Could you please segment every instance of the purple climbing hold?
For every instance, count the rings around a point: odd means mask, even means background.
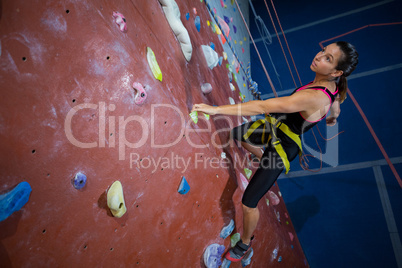
[[[134,101],[137,105],[141,105],[145,100],[147,96],[147,92],[146,94],[144,87],[138,82],[134,82],[133,84],[133,88],[134,88],[136,92]]]
[[[230,23],[230,19],[228,17],[224,16],[224,19],[226,23]]]
[[[204,263],[207,268],[217,268],[222,265],[221,257],[225,250],[225,248],[223,245],[215,244],[210,244],[206,249],[204,253]]]
[[[73,180],[73,184],[74,188],[78,189],[82,189],[86,184],[87,179],[86,175],[80,172],[78,172],[75,176]]]
[[[205,94],[207,94],[211,92],[212,90],[212,85],[209,83],[204,83],[201,87],[201,91]]]
[[[234,34],[235,33],[237,32],[237,29],[235,25],[233,25]]]

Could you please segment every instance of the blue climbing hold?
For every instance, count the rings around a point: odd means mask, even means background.
[[[222,263],[221,268],[229,268],[231,264],[231,261],[225,258],[223,262]]]
[[[212,42],[210,42],[210,46],[214,51],[215,49],[215,44]]]
[[[190,16],[190,14],[188,13],[186,13],[186,19],[189,20]]]
[[[253,255],[253,250],[251,247],[250,250],[249,250],[241,261],[242,267],[244,267],[250,264],[251,262],[251,258]]]
[[[224,229],[223,227],[220,233],[220,237],[224,239],[228,237],[233,231],[234,230],[235,224],[232,218],[230,222],[226,227],[225,225]]]
[[[219,57],[219,65],[221,66],[223,61],[223,57],[221,57],[223,56]]]
[[[237,31],[237,28],[234,24],[233,27],[234,33],[238,32]]]
[[[181,194],[186,194],[190,189],[190,187],[184,176],[183,175],[182,180],[179,186],[178,191]]]
[[[201,28],[200,21],[200,17],[198,16],[196,16],[195,21],[195,25],[197,29],[198,32],[200,32],[200,26]]]
[[[224,16],[224,21],[229,24],[230,23],[230,19],[226,16]]]
[[[81,189],[85,186],[87,179],[86,175],[82,174],[84,173],[78,172],[75,176],[73,180],[73,184],[74,188],[79,189]]]
[[[225,247],[223,245],[215,244],[210,244],[206,249],[204,253],[204,263],[207,268],[217,268],[222,265],[221,256],[224,252],[225,251]]]
[[[19,210],[28,202],[30,194],[32,190],[30,184],[27,182],[20,182],[14,189],[9,192],[2,195],[0,195],[0,221],[2,221],[9,217],[11,214]]]
[[[282,256],[279,256],[278,261],[279,262],[283,261],[282,260]]]

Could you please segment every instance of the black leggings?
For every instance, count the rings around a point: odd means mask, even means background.
[[[243,195],[242,202],[244,205],[250,208],[256,208],[259,201],[265,195],[275,182],[284,169],[284,165],[281,158],[269,141],[268,145],[267,143],[270,132],[270,127],[266,126],[264,141],[261,140],[262,138],[263,125],[256,129],[254,131],[246,141],[243,136],[254,122],[250,122],[232,129],[232,137],[236,140],[249,143],[251,145],[259,147],[266,146],[266,148],[260,162],[259,167],[250,181]],[[298,155],[299,149],[296,143],[279,130],[277,130],[277,134],[286,153],[290,163]]]

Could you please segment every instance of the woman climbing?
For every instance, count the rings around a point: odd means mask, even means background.
[[[220,114],[227,115],[248,116],[266,114],[266,118],[257,121],[244,124],[233,129],[231,134],[233,138],[241,142],[242,146],[260,159],[259,167],[253,176],[242,197],[243,211],[243,233],[239,242],[224,255],[230,261],[240,261],[245,255],[250,247],[259,218],[259,212],[257,205],[260,200],[269,190],[284,169],[289,170],[289,164],[301,151],[301,144],[300,135],[312,128],[330,112],[326,120],[328,126],[335,125],[340,112],[339,105],[345,100],[347,91],[347,77],[351,74],[358,64],[358,53],[352,44],[341,41],[329,45],[315,56],[310,68],[315,74],[315,79],[308,84],[296,89],[290,96],[270,99],[262,101],[256,100],[234,105],[212,106],[205,104],[197,104],[193,105],[193,111],[200,111],[211,115]],[[265,151],[260,150],[262,146],[266,146]]]

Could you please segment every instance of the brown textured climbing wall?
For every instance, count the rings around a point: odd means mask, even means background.
[[[243,167],[233,164],[242,162],[246,154],[242,149],[226,146],[223,150],[216,145],[227,144],[230,128],[241,123],[241,118],[231,117],[224,119],[213,117],[207,122],[201,115],[197,125],[193,123],[188,115],[194,103],[205,102],[216,105],[228,104],[229,96],[238,101],[238,93],[230,91],[226,63],[211,70],[207,66],[200,46],[215,43],[218,54],[222,56],[222,48],[217,36],[206,23],[210,16],[204,3],[199,1],[176,1],[182,13],[182,20],[190,35],[193,51],[191,62],[186,61],[158,1],[40,1],[2,0],[0,7],[1,13],[0,30],[1,37],[0,84],[2,99],[0,107],[1,193],[7,192],[21,181],[29,182],[33,190],[26,206],[0,223],[0,267],[47,267],[51,266],[72,267],[203,267],[202,255],[208,245],[214,243],[224,244],[227,250],[231,240],[219,238],[220,229],[235,218],[237,231],[241,232],[241,188],[236,185]],[[305,267],[304,256],[282,201],[276,207],[261,200],[261,219],[257,230],[251,267]],[[128,212],[121,218],[113,217],[106,205],[106,190],[115,180],[121,180]],[[155,79],[147,63],[146,47],[152,47],[163,74],[162,82]],[[147,98],[141,106],[134,104],[133,81],[147,86]],[[123,13],[127,21],[128,33],[121,33],[112,16],[113,10]],[[78,171],[84,173],[89,180],[82,190],[75,189],[70,181]],[[191,186],[189,194],[181,195],[176,191],[183,175]],[[195,6],[201,19],[201,32],[196,31],[192,10]],[[231,164],[221,168],[214,168],[223,151]],[[200,86],[205,82],[211,83],[214,91],[206,96],[201,93]],[[187,12],[191,14],[190,20],[184,19]],[[161,161],[156,168],[152,161]],[[272,191],[278,194],[279,189],[275,186]],[[210,126],[210,131],[200,132]],[[242,267],[239,263],[230,267]]]

